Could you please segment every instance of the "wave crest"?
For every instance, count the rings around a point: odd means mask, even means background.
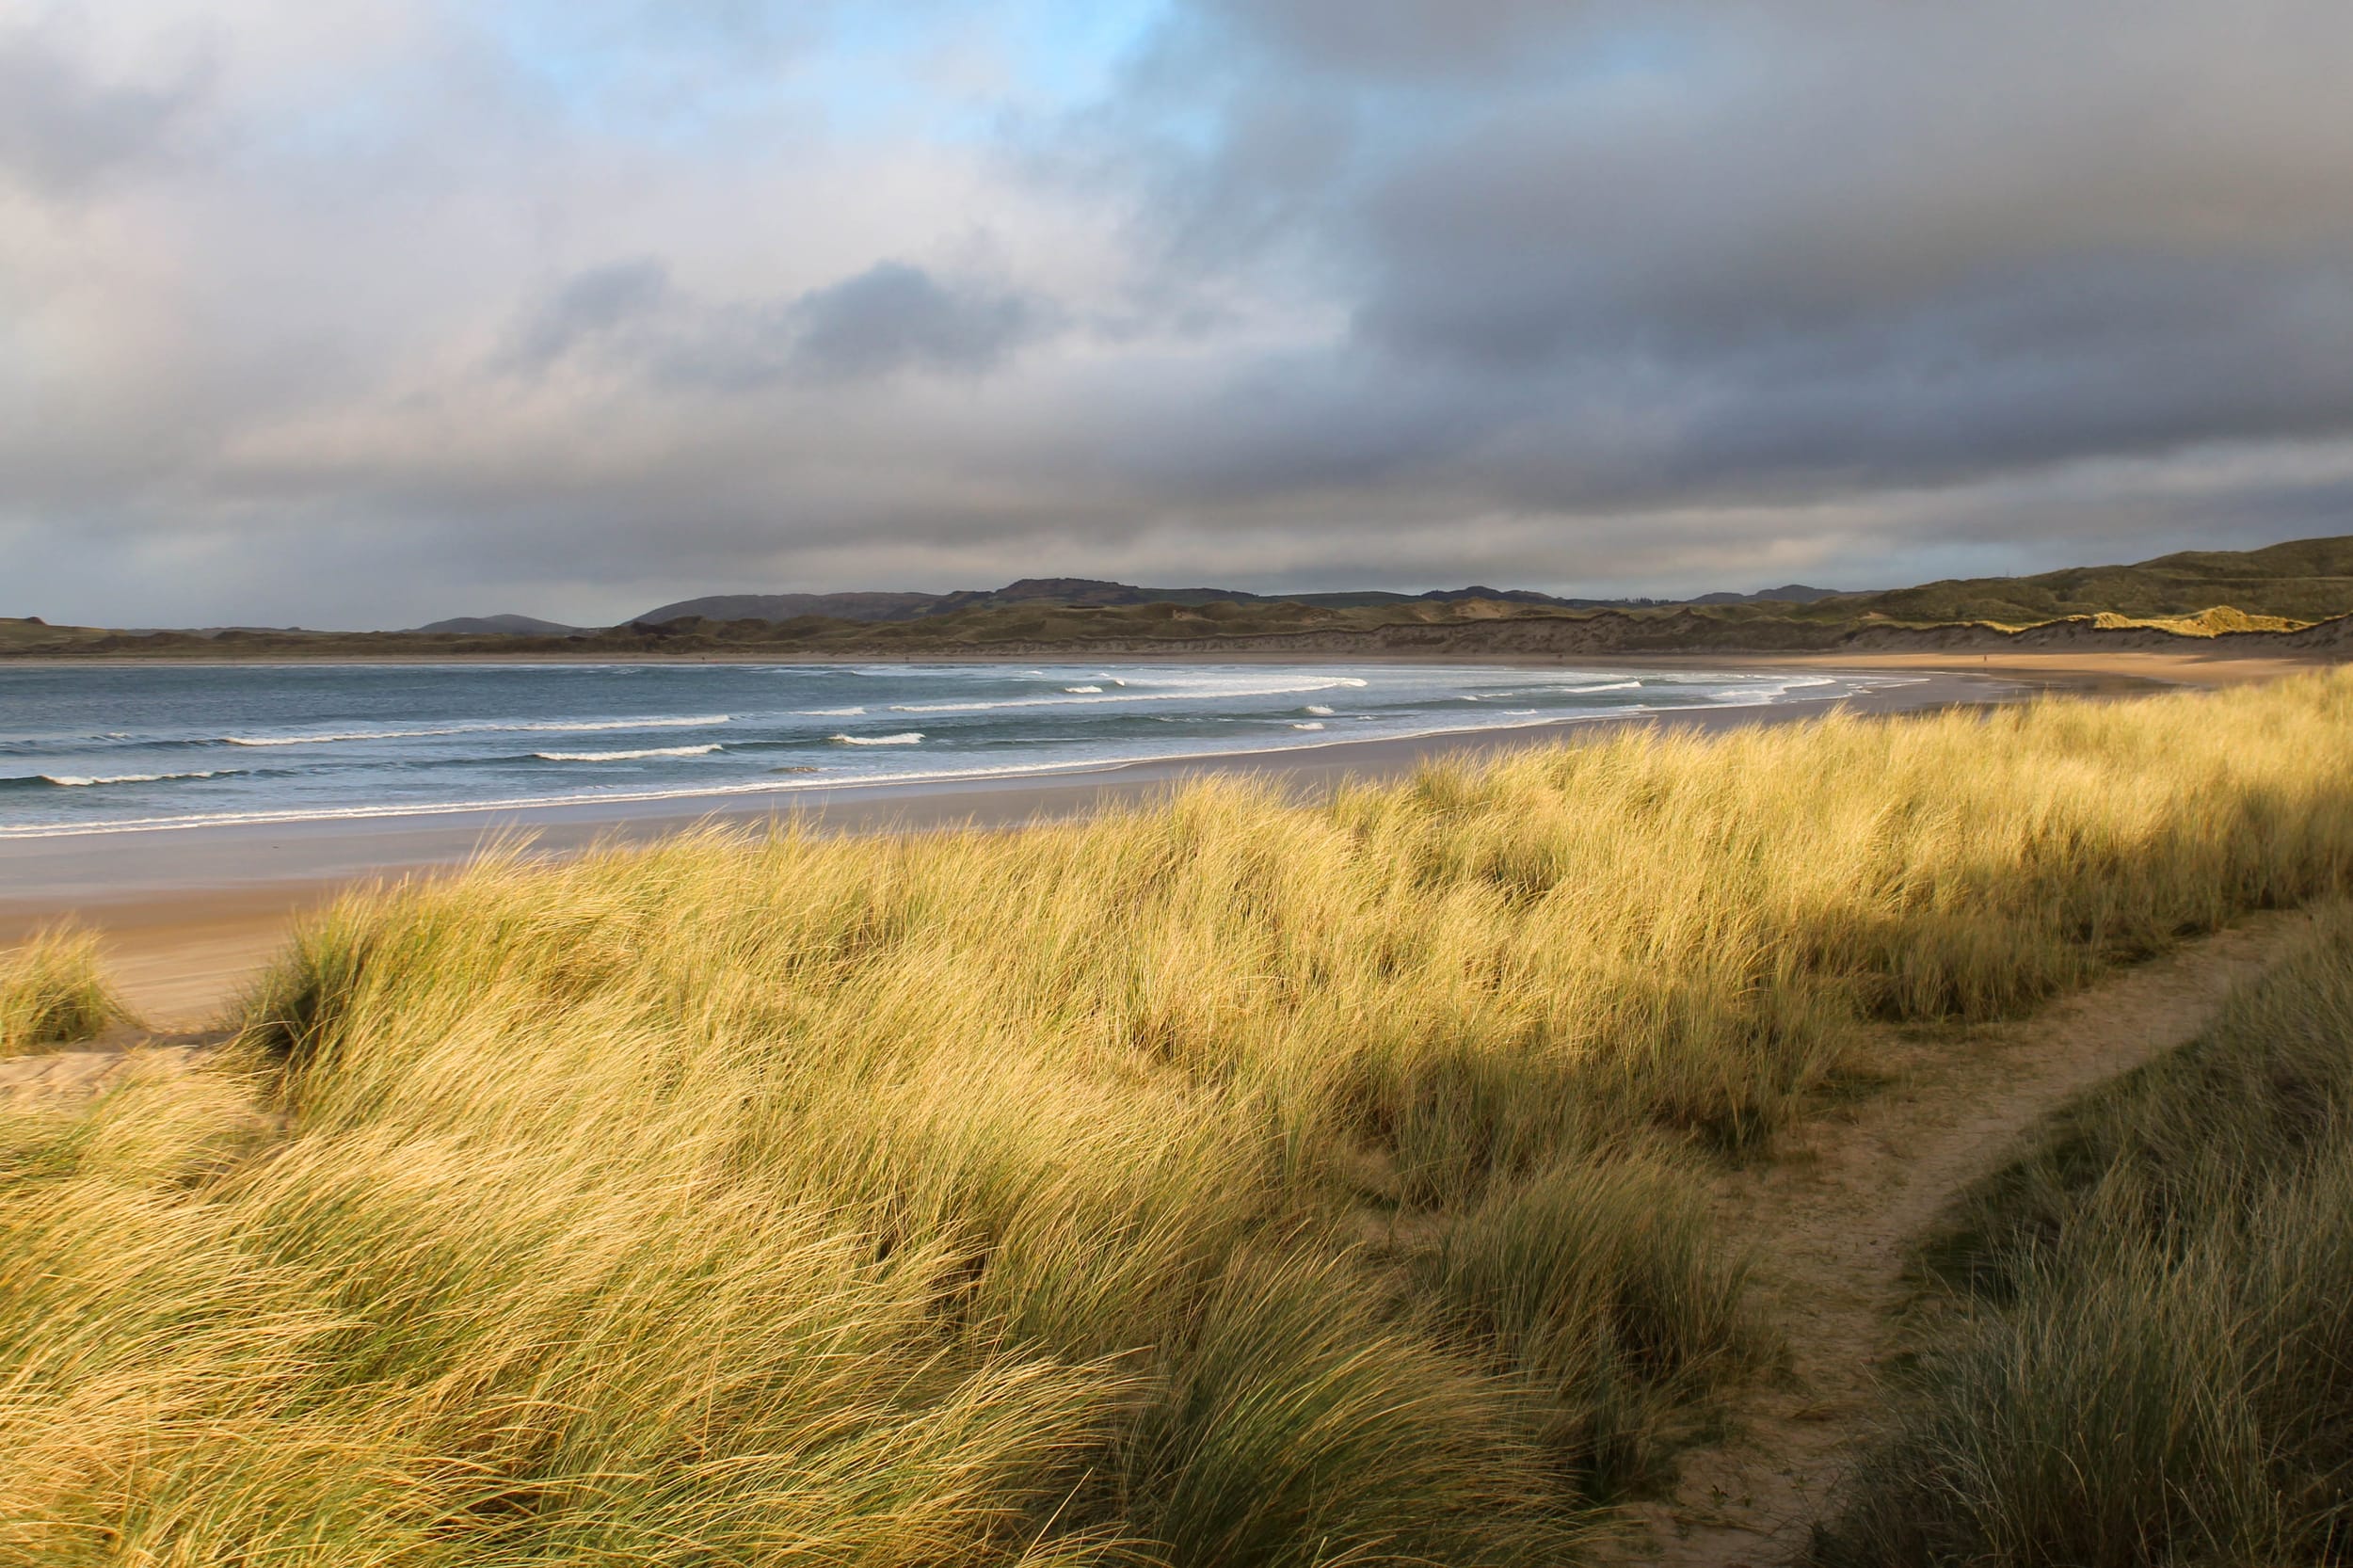
[[[703,728],[730,722],[730,714],[644,717],[604,721],[551,721],[510,723],[481,723],[432,728],[322,732],[286,736],[219,736],[223,744],[255,748],[470,734],[533,733],[586,733],[621,730],[681,728]]]
[[[532,754],[537,760],[560,762],[593,762],[629,760],[650,758],[700,756],[722,750],[721,744],[713,743],[697,745],[571,753],[536,752]]]
[[[158,774],[139,774],[114,776],[38,775],[9,782],[39,783],[59,787],[75,788],[207,778],[233,774],[239,770],[203,770]]]

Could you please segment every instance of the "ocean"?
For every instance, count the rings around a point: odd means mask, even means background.
[[[216,824],[423,815],[475,808],[776,795],[850,785],[1060,773],[1139,760],[1292,749],[1357,741],[1738,705],[1827,702],[1906,678],[1821,673],[1535,669],[1336,663],[1319,665],[908,664],[330,664],[0,666],[0,839],[164,830]]]

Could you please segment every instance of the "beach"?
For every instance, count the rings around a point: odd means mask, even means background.
[[[742,828],[792,820],[832,833],[868,833],[1064,820],[1152,798],[1191,778],[1247,776],[1307,796],[1347,781],[1398,778],[1433,760],[1474,759],[1600,734],[1627,724],[1657,723],[1704,731],[1818,719],[1824,704],[1798,703],[1575,721],[1116,764],[1068,773],[811,789],[782,794],[504,808],[0,841],[0,947],[69,920],[101,932],[123,995],[155,1023],[199,1025],[232,1000],[283,941],[296,921],[358,883],[449,872],[497,843],[523,843],[533,855],[561,856],[604,841],[643,842],[710,822]],[[2269,680],[2313,667],[2309,661],[2121,651],[2105,654],[1715,656],[1579,657],[1577,667],[1902,674],[1911,683],[1863,693],[1837,705],[1847,712],[1874,715],[2023,699],[2041,692],[2120,697],[2177,686],[2221,687]],[[1496,671],[1560,667],[1561,659],[1494,660]],[[1268,657],[1232,662],[1289,665],[1302,661]]]
[[[603,841],[645,841],[709,822],[746,828],[791,819],[829,833],[864,833],[1064,820],[1152,798],[1191,778],[1245,776],[1308,796],[1350,780],[1394,779],[1433,760],[1475,759],[1657,721],[1703,731],[1820,718],[1826,704],[1793,703],[1680,712],[1666,720],[1648,714],[1118,764],[1077,772],[1013,777],[846,786],[746,797],[703,797],[248,824],[0,840],[0,946],[69,919],[104,934],[113,971],[131,1004],[155,1022],[198,1024],[232,1000],[285,938],[294,921],[356,883],[449,871],[500,842],[522,842],[533,855],[561,856]],[[1847,712],[1876,715],[2018,699],[2045,689],[2120,696],[2177,684],[2261,678],[2242,668],[2152,664],[2147,655],[2095,661],[2050,661],[1993,670],[1870,660],[1841,664],[1856,671],[1901,668],[1911,682],[1863,693],[1837,705]],[[1692,668],[1785,670],[1805,666],[1800,660],[1688,660]]]

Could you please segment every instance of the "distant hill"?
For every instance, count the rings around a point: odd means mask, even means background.
[[[2353,613],[2353,535],[2288,542],[2249,552],[2186,552],[2123,566],[2073,568],[2027,577],[1951,580],[1840,600],[1839,608],[1907,622],[1990,621],[2018,625],[2107,613],[2141,617],[2190,616],[2224,605],[2252,615],[2315,620]]]
[[[780,622],[808,616],[857,621],[887,621],[909,619],[926,614],[941,596],[911,592],[848,592],[825,594],[737,594],[707,596],[660,606],[630,618],[632,624],[656,625],[694,616],[712,620],[751,620]]]
[[[504,614],[488,616],[464,616],[440,620],[414,629],[418,633],[434,634],[499,635],[568,635],[580,629],[522,615]]]
[[[137,632],[0,617],[0,656],[297,657],[363,654],[745,655],[957,657],[974,651],[1213,652],[1224,648],[1332,655],[1362,651],[1461,655],[1638,652],[2181,646],[2185,640],[2329,656],[2353,648],[2353,536],[2330,536],[2241,552],[2186,552],[2129,565],[2078,568],[2026,577],[1952,580],[1880,592],[1837,592],[1800,584],[1673,601],[1581,600],[1477,585],[1412,595],[1370,590],[1274,596],[1211,587],[1152,587],[1078,578],[1025,579],[985,592],[717,595],[664,605],[620,626],[586,632],[516,615],[444,620],[411,632],[351,633],[251,628]]]
[[[1562,598],[1530,590],[1473,586],[1412,594],[1377,589],[1271,595],[1223,587],[1155,587],[1080,578],[1021,579],[995,590],[961,590],[941,594],[915,592],[866,592],[713,595],[664,604],[632,618],[634,625],[659,625],[691,616],[712,621],[755,620],[780,623],[808,616],[867,622],[899,622],[968,612],[1049,606],[1083,608],[1128,607],[1150,604],[1294,604],[1316,608],[1349,609],[1419,603],[1504,602],[1568,609],[1642,607],[1668,600]],[[1740,603],[1765,600],[1801,600],[1827,596],[1833,591],[1794,586],[1753,595],[1714,595],[1705,602]]]
[[[1119,606],[1156,602],[1195,603],[1252,600],[1260,597],[1244,591],[1216,588],[1151,588],[1086,578],[1022,579],[994,590],[960,590],[944,594],[859,591],[820,594],[796,593],[713,595],[663,605],[632,618],[635,624],[657,625],[692,616],[712,620],[755,620],[779,622],[813,616],[843,620],[880,622],[903,621],[966,611],[1051,604],[1072,606]]]
[[[1723,592],[1708,593],[1679,602],[1701,605],[1779,602],[1787,603],[1812,603],[1822,600],[1842,597],[1845,591],[1792,584],[1746,594]]]

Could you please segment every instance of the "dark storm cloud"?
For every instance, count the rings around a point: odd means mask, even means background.
[[[2312,6],[1970,8],[1965,17],[1837,5],[1646,7],[1276,0],[1200,6],[1168,40],[1161,62],[1219,60],[1212,134],[1153,151],[1169,189],[1193,188],[1161,231],[1185,267],[1219,251],[1199,226],[1229,213],[1222,237],[1249,254],[1273,185],[1253,149],[1266,113],[1353,127],[1330,181],[1304,201],[1285,200],[1287,261],[1351,306],[1354,353],[1391,384],[1397,409],[1446,393],[1455,456],[1485,464],[1466,484],[1517,506],[1668,505],[1724,488],[1951,482],[2074,458],[2169,452],[2200,442],[2335,435],[2353,428],[2353,119],[2330,64],[2353,52],[2353,11]],[[1377,427],[1386,416],[1352,390],[1327,409],[1335,426]],[[1290,408],[1304,468],[1335,445]],[[1138,119],[1192,102],[1148,73],[1162,94]],[[1395,464],[1368,452],[1364,475],[1392,477]]]

